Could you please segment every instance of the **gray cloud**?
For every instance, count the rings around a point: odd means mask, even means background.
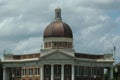
[[[71,0],[67,1],[63,0],[28,0],[30,1],[24,0],[0,0],[0,44],[1,50],[0,48],[1,53],[4,49],[11,51],[17,54],[16,50],[17,51],[24,52],[24,51],[31,52],[37,52],[41,48],[41,44],[43,44],[42,39],[43,32],[45,28],[48,24],[54,20],[54,9],[58,6],[62,8],[62,17],[64,22],[68,23],[71,27],[73,31],[74,37],[74,43],[75,49],[77,52],[92,53],[103,53],[110,52],[114,45],[116,45],[118,50],[117,51],[117,54],[120,54],[119,51],[120,46],[119,40],[120,42],[120,38],[119,33],[120,35],[119,29],[120,23],[119,25],[120,20],[120,16],[119,15],[114,18],[112,17],[116,14],[109,15],[109,11],[114,12],[115,10],[119,12],[120,6],[120,1],[116,0],[102,0],[98,1],[94,0],[86,0],[88,1],[80,0]]]

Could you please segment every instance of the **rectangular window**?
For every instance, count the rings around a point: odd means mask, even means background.
[[[70,76],[71,74],[71,66],[69,65],[65,65],[64,67],[64,71],[65,75]]]
[[[102,72],[102,69],[101,68],[97,68],[96,71],[96,75],[100,76]]]
[[[84,75],[86,75],[86,67],[84,67]]]
[[[78,66],[75,66],[75,74],[77,77],[78,73]]]
[[[86,75],[88,75],[88,67],[86,67]]]
[[[22,75],[25,76],[26,74],[26,69],[24,67],[22,70]]]
[[[54,68],[54,74],[57,75],[61,74],[61,66],[59,65],[55,65]]]
[[[44,65],[44,70],[45,74],[43,75],[47,76],[50,76],[51,72],[51,66],[49,65]]]
[[[93,72],[92,71],[92,66],[90,69],[91,74],[90,72],[90,76],[92,76]]]
[[[35,75],[40,75],[40,68],[38,67],[39,68],[35,68]]]
[[[28,74],[31,75],[33,75],[33,68],[29,68]]]
[[[45,47],[47,48],[47,43],[45,43]]]
[[[75,69],[75,75],[78,76],[85,75],[84,69],[86,68],[80,66],[76,66]]]
[[[94,72],[95,70],[94,69],[96,68],[92,67],[91,70],[91,74],[92,72],[91,76],[94,76],[95,73]]]
[[[84,75],[84,67],[79,67],[80,69],[80,75]]]
[[[20,68],[16,68],[16,77],[20,77]]]
[[[91,67],[89,67],[88,70],[88,75],[91,75]]]

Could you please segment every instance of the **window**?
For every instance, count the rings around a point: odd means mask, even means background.
[[[86,67],[84,67],[84,75],[86,75]]]
[[[20,77],[20,69],[18,67],[16,70],[16,77]]]
[[[40,68],[38,67],[39,68],[35,68],[35,75],[40,75]]]
[[[89,67],[88,70],[88,75],[91,75],[91,67]]]
[[[51,42],[47,42],[49,43],[49,47],[51,47]]]
[[[67,42],[64,43],[65,47],[67,47]]]
[[[49,42],[47,42],[47,49],[49,46]]]
[[[92,67],[91,70],[91,76],[94,76],[95,72],[94,74],[94,69],[96,68]]]
[[[33,75],[33,68],[29,68],[28,74],[31,75]]]
[[[54,74],[57,75],[61,74],[61,66],[59,65],[55,65],[54,68]]]
[[[86,67],[86,75],[88,75],[88,67]]]
[[[78,76],[82,75],[81,72],[81,66],[76,66],[75,69],[75,75]]]
[[[96,75],[100,75],[101,74],[101,70],[102,69],[98,68],[96,70]]]
[[[54,42],[54,47],[58,46],[57,45],[57,42]]]
[[[49,65],[45,65],[44,67],[44,71],[46,76],[50,75],[51,71],[51,66]]]
[[[61,42],[58,42],[57,45],[57,47],[61,47]]]
[[[65,65],[64,72],[65,70],[65,75],[71,75],[71,66],[69,65]]]
[[[26,69],[24,69],[26,68],[22,69],[22,75],[25,76],[26,74]]]
[[[65,45],[66,42],[63,42],[63,47],[66,47],[66,43]]]
[[[68,48],[71,48],[71,44],[72,43],[68,42]]]
[[[45,47],[47,48],[47,43],[45,43]]]
[[[80,73],[80,75],[84,75],[84,67],[79,67]]]

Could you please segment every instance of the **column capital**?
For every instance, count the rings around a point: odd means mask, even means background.
[[[61,64],[61,66],[64,66],[66,64]]]
[[[56,64],[51,64],[51,66],[54,66]]]

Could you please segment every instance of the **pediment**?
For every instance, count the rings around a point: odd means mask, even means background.
[[[41,57],[43,59],[72,59],[74,57],[72,56],[67,54],[59,51],[55,51],[55,52],[50,53]]]

